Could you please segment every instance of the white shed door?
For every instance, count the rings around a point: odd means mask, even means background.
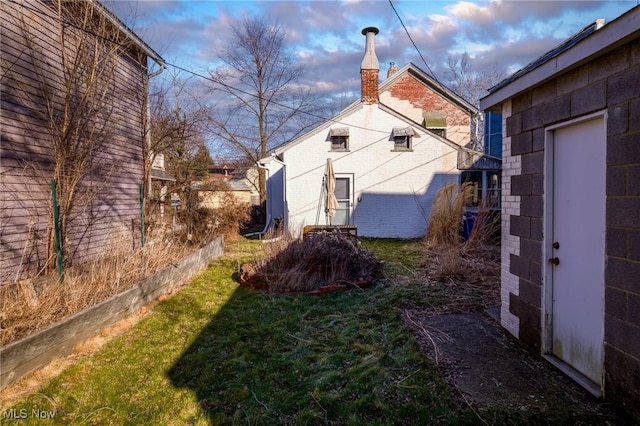
[[[552,353],[560,359],[601,387],[602,383],[604,331],[604,292],[606,131],[604,115],[556,129],[553,133],[553,177],[552,252],[549,262],[552,279]]]

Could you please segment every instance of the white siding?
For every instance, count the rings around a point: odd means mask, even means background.
[[[329,128],[313,134],[307,139],[291,147],[284,152],[287,180],[286,184],[289,225],[293,230],[316,224],[326,158],[332,158],[336,174],[352,174],[354,178],[354,220],[360,236],[391,238],[417,238],[424,235],[435,193],[447,182],[458,182],[458,171],[456,167],[456,150],[431,135],[421,132],[419,137],[413,137],[413,152],[393,152],[394,144],[391,132],[394,127],[407,127],[409,123],[380,109],[374,104],[363,106],[336,123],[334,127],[349,127],[349,152],[334,152],[330,150]],[[321,205],[319,224],[325,224],[323,205]]]

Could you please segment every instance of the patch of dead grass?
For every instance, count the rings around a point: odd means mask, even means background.
[[[447,300],[446,309],[450,311],[469,311],[494,306],[499,303],[500,256],[499,246],[495,245],[500,226],[500,215],[488,208],[482,209],[476,214],[473,228],[467,240],[463,240],[461,233],[462,218],[465,212],[465,201],[470,196],[471,186],[466,183],[461,185],[449,184],[442,188],[436,195],[428,230],[423,242],[426,254],[425,271],[429,280],[437,283],[432,290]]]
[[[65,272],[64,282],[59,282],[57,275],[39,276],[33,279],[23,280],[14,285],[7,285],[0,288],[0,302],[3,308],[0,314],[0,345],[4,345],[29,335],[34,332],[130,288],[138,281],[175,262],[193,251],[196,247],[190,244],[181,244],[169,241],[153,240],[142,249],[133,251],[126,244],[114,244],[109,252],[109,256],[98,261],[69,268]]]

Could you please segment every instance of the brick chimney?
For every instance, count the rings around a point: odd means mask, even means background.
[[[390,62],[390,66],[387,72],[387,78],[388,78],[395,74],[398,70],[396,66],[395,67],[395,62]]]
[[[363,103],[370,104],[378,103],[379,99],[379,91],[378,87],[379,83],[379,63],[375,53],[375,43],[374,38],[380,31],[374,27],[367,27],[362,30],[362,34],[366,36],[366,43],[364,57],[361,63],[361,99]]]

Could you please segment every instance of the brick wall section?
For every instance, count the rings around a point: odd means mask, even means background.
[[[468,144],[471,136],[470,131],[470,115],[433,89],[421,82],[411,75],[408,74],[392,84],[385,92],[380,94],[381,102],[417,122],[422,123],[424,118],[423,113],[429,111],[441,111],[447,113],[447,138],[460,145]],[[405,105],[398,103],[399,99],[407,104]]]
[[[394,84],[389,90],[394,97],[410,101],[414,106],[422,111],[443,111],[447,113],[447,125],[456,125],[469,126],[469,115],[463,111],[457,106],[437,92],[431,89],[410,76],[406,76]]]
[[[640,166],[640,40],[635,40],[599,58],[537,87],[512,99],[512,111],[506,122],[505,142],[510,143],[510,152],[505,148],[504,165],[521,158],[521,172],[511,176],[509,187],[504,188],[503,204],[510,208],[508,196],[519,201],[520,212],[504,213],[508,216],[507,233],[503,227],[503,244],[519,237],[519,249],[508,253],[509,272],[518,277],[518,291],[511,291],[509,297],[509,311],[520,320],[519,335],[524,342],[539,350],[541,345],[542,261],[542,222],[544,202],[543,195],[544,127],[605,109],[608,113],[607,136],[605,315],[605,395],[607,399],[620,401],[629,407],[637,407],[640,400],[640,278]],[[503,287],[514,288],[513,284],[507,280]],[[507,169],[504,173],[510,173],[514,169]]]
[[[361,69],[361,93],[362,101],[367,104],[379,103],[379,70],[371,69]]]

